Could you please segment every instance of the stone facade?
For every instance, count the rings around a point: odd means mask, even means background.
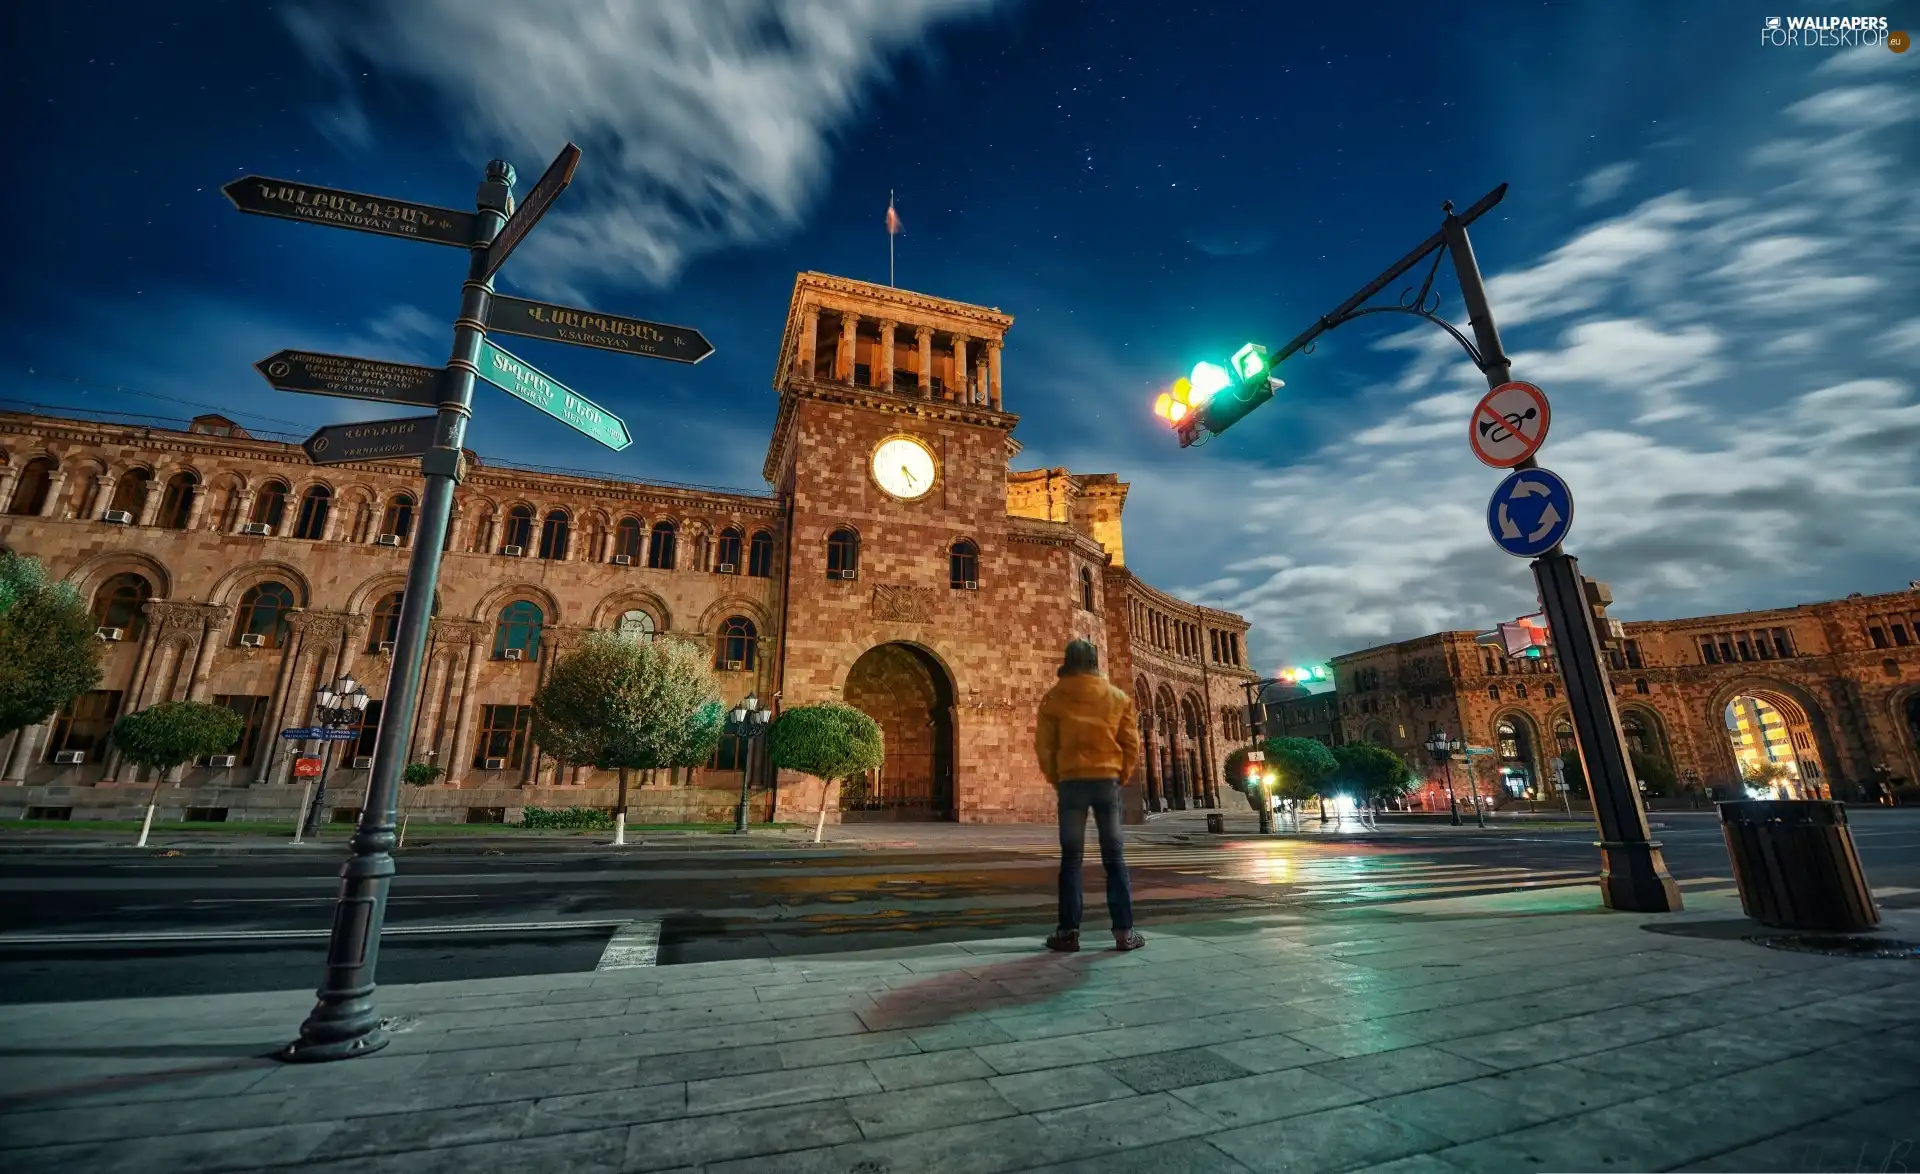
[[[1737,794],[1741,776],[1724,714],[1734,697],[1756,697],[1780,715],[1806,793],[1858,800],[1876,783],[1898,785],[1920,780],[1920,587],[1903,591],[1759,611],[1624,624],[1624,638],[1608,648],[1611,683],[1630,744],[1671,764],[1680,787]],[[1336,693],[1288,699],[1272,707],[1277,733],[1311,733],[1330,702],[1338,708],[1334,740],[1369,739],[1401,752],[1425,777],[1435,774],[1422,745],[1436,728],[1496,750],[1481,784],[1490,795],[1502,790],[1499,765],[1513,772],[1504,778],[1536,783],[1551,781],[1551,757],[1572,751],[1572,733],[1555,659],[1513,660],[1477,643],[1474,632],[1443,632],[1333,658]],[[1438,794],[1438,776],[1429,779],[1429,799]],[[1464,793],[1465,778],[1456,767],[1456,784]]]
[[[591,630],[627,629],[702,641],[729,702],[752,691],[785,704],[844,698],[871,712],[887,731],[888,761],[876,777],[846,790],[847,818],[1051,819],[1051,797],[1032,760],[1033,713],[1070,638],[1095,641],[1114,680],[1137,691],[1146,756],[1136,790],[1153,808],[1213,803],[1244,680],[1245,620],[1155,592],[1125,568],[1121,524],[1127,486],[1112,475],[1010,470],[1017,418],[1001,409],[1000,346],[1012,319],[998,311],[808,272],[797,279],[774,381],[780,400],[765,469],[772,493],[724,493],[641,482],[517,470],[475,456],[457,498],[410,757],[446,767],[446,781],[408,796],[440,817],[498,818],[526,806],[609,805],[610,775],[555,761],[528,742],[524,711],[555,654]],[[315,684],[350,672],[378,698],[386,680],[393,602],[404,581],[419,474],[402,461],[314,468],[296,445],[254,437],[218,416],[181,430],[0,413],[0,545],[40,558],[93,602],[108,644],[101,688],[52,721],[0,741],[1,816],[35,808],[132,811],[148,789],[99,737],[113,717],[170,698],[217,700],[243,710],[253,730],[234,757],[180,770],[162,797],[170,808],[224,808],[232,819],[288,815],[297,801],[283,728],[304,724]],[[710,765],[645,780],[634,796],[635,819],[718,819],[740,788],[740,757],[730,745]],[[755,763],[761,816],[840,818],[839,796],[798,775],[772,779]],[[897,496],[877,476],[871,456],[881,442],[906,436],[933,454],[932,485]],[[342,749],[330,788],[339,807],[358,804],[376,731],[371,722],[361,742]]]

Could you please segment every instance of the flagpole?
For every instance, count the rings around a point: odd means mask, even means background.
[[[895,287],[895,238],[896,234],[889,224],[889,288]],[[889,198],[889,213],[892,214],[894,206],[894,192],[890,189]]]

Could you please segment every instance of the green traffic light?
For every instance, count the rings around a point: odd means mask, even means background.
[[[1268,366],[1267,352],[1264,347],[1251,342],[1242,346],[1232,357],[1231,363],[1240,381],[1246,383],[1263,376],[1267,372]]]
[[[1231,384],[1232,380],[1225,369],[1211,362],[1202,362],[1195,365],[1189,378],[1191,389],[1189,395],[1190,401],[1196,405],[1204,404],[1218,392]]]

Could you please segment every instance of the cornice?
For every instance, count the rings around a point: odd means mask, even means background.
[[[801,290],[816,290],[841,294],[890,306],[912,309],[942,316],[969,319],[1005,331],[1013,324],[1013,317],[994,308],[941,298],[892,286],[886,286],[814,271],[805,271],[797,275],[795,286],[796,303]]]

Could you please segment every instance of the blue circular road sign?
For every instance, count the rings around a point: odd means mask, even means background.
[[[1488,508],[1488,528],[1496,544],[1510,555],[1529,558],[1544,554],[1563,541],[1571,526],[1574,508],[1570,491],[1563,479],[1546,469],[1536,468],[1513,472],[1502,481],[1491,497]]]

